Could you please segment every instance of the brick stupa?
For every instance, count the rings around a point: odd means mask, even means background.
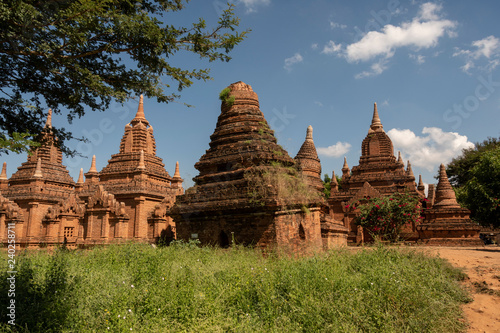
[[[438,184],[434,195],[429,193],[430,197],[434,196],[434,202],[432,206],[424,211],[425,221],[416,227],[419,235],[419,242],[430,245],[445,245],[474,246],[485,245],[479,237],[480,227],[469,218],[470,212],[468,209],[462,207],[457,203],[455,193],[448,179],[444,164],[440,164],[440,168]]]
[[[359,200],[390,195],[394,193],[403,193],[407,191],[421,199],[424,197],[424,193],[418,190],[414,175],[408,160],[406,171],[400,153],[398,159],[396,159],[392,142],[384,130],[379,115],[376,102],[375,102],[371,124],[366,137],[362,142],[361,149],[362,154],[359,161],[359,165],[355,166],[350,169],[345,158],[342,170],[341,190],[332,190],[329,202],[331,217],[335,220],[343,221],[349,232],[348,241],[355,242],[358,230],[354,222],[356,211],[352,209],[352,204]],[[406,238],[412,239],[417,237],[415,226],[411,226],[411,230],[405,230]]]
[[[322,247],[321,239],[319,197],[316,192],[304,183],[294,167],[294,161],[278,143],[273,133],[259,108],[259,103],[257,95],[250,86],[242,82],[237,82],[229,86],[221,96],[223,100],[216,127],[211,137],[210,147],[195,165],[200,174],[194,178],[195,186],[184,195],[179,197],[172,211],[176,224],[178,238],[185,240],[195,238],[200,240],[202,244],[216,244],[227,247],[233,240],[238,244],[253,245],[261,248],[276,247],[294,252],[317,251]]]

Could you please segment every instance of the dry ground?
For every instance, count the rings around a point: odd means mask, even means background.
[[[465,268],[464,269],[469,278],[464,282],[466,287],[470,290],[474,301],[463,306],[464,311],[469,324],[469,328],[468,332],[473,333],[479,332],[494,333],[500,333],[500,247],[496,246],[486,246],[484,247],[465,248],[455,247],[430,247],[426,248],[430,253],[438,255],[443,258],[448,260],[453,266]]]

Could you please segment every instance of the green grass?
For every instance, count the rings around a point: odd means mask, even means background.
[[[147,244],[131,244],[115,245],[84,251],[67,251],[19,253],[17,257],[16,298],[16,332],[107,332],[144,332],[460,332],[465,329],[459,304],[470,300],[457,281],[465,276],[441,258],[430,258],[416,252],[395,250],[383,247],[352,253],[346,249],[306,258],[295,259],[238,247],[226,250],[182,244],[163,248],[153,248]],[[3,273],[0,282],[0,304],[8,304],[6,277]],[[6,323],[6,307],[2,305],[0,312]],[[12,326],[3,323],[0,328],[7,332]],[[2,273],[6,271],[7,259],[2,261]]]

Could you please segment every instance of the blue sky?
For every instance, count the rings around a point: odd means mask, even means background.
[[[425,183],[433,183],[440,163],[447,163],[463,149],[487,138],[500,136],[500,22],[498,18],[500,3],[496,1],[421,1],[389,0],[380,1],[272,0],[233,0],[242,29],[253,29],[247,39],[231,52],[232,60],[228,63],[209,63],[187,54],[180,54],[171,60],[176,65],[192,68],[211,68],[212,81],[196,83],[184,90],[178,103],[160,104],[145,97],[145,114],[154,128],[158,156],[162,158],[169,173],[173,174],[176,160],[180,163],[181,176],[185,179],[185,189],[193,184],[192,179],[198,173],[193,166],[209,147],[209,136],[213,133],[220,110],[219,92],[233,82],[240,81],[250,84],[259,97],[261,110],[276,133],[279,142],[293,158],[304,141],[307,125],[314,127],[314,140],[322,163],[323,173],[340,173],[345,155],[350,167],[358,164],[362,142],[370,125],[374,102],[377,102],[381,120],[395,147],[395,155],[400,150],[405,160],[410,160],[415,175],[421,174]],[[105,113],[90,113],[70,126],[66,125],[64,115],[54,115],[54,125],[70,128],[76,136],[88,135],[90,142],[85,144],[74,142],[69,145],[90,158],[63,159],[75,181],[81,168],[88,172],[92,155],[96,154],[98,171],[103,168],[112,154],[117,153],[125,125],[133,118],[137,109],[138,98],[123,105],[115,104]],[[192,22],[203,16],[209,26],[214,25],[226,1],[220,0],[192,0],[182,12],[165,16],[171,22]],[[1,156],[8,164],[8,176],[26,159],[25,155]],[[188,109],[183,103],[195,106]]]

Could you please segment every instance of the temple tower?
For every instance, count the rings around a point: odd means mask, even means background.
[[[294,167],[294,161],[278,143],[273,133],[259,108],[259,103],[257,95],[250,86],[242,82],[236,82],[223,90],[221,110],[215,130],[211,137],[210,147],[195,165],[200,174],[194,178],[195,186],[184,195],[179,197],[172,210],[179,239],[198,239],[204,244],[216,244],[227,247],[233,240],[239,244],[255,245],[262,248],[275,246],[295,252],[310,251],[318,251],[322,248],[320,221],[320,197],[316,191],[304,183]]]
[[[388,135],[384,131],[376,103],[375,102],[371,123],[367,135],[362,142],[361,149],[362,154],[358,165],[349,170],[346,159],[342,171],[342,179],[341,188],[338,192],[332,191],[328,201],[332,219],[343,221],[345,226],[349,228],[349,241],[355,242],[357,231],[357,227],[354,223],[355,212],[345,207],[351,207],[354,202],[362,199],[390,195],[394,193],[403,193],[407,191],[423,199],[424,195],[417,190],[417,186],[409,160],[406,171],[400,153],[398,159],[396,159],[392,142]],[[417,238],[414,225],[411,231],[407,231],[407,238]]]
[[[173,226],[170,218],[152,221],[149,217],[157,205],[162,204],[169,207],[173,205],[176,196],[183,193],[182,182],[177,166],[177,176],[172,178],[166,170],[161,158],[156,155],[156,144],[153,134],[153,128],[145,116],[143,97],[141,94],[137,112],[134,118],[125,127],[125,132],[121,141],[119,153],[113,155],[106,166],[98,173],[99,183],[105,191],[113,195],[116,200],[125,204],[125,214],[131,218],[128,222],[127,238],[134,239],[153,241],[166,234],[168,239],[175,237],[171,233]],[[93,190],[90,183],[85,193],[81,196],[90,196]],[[95,166],[91,168],[88,174],[96,174]]]

